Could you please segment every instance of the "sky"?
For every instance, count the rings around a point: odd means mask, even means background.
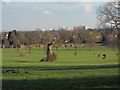
[[[16,30],[21,31],[28,30],[45,29],[50,29],[57,28],[63,26],[67,27],[71,29],[75,26],[84,25],[88,27],[89,28],[96,28],[97,22],[96,13],[97,7],[98,7],[106,2],[95,2],[91,0],[84,0],[80,2],[76,2],[71,0],[73,2],[69,2],[65,0],[63,1],[59,0],[59,2],[48,2],[45,0],[43,0],[47,2],[39,2],[38,0],[34,0],[34,3],[33,0],[25,0],[22,2],[19,0],[3,0],[1,4],[0,2],[0,6],[2,7],[2,11],[0,8],[0,12],[2,12],[2,14],[0,15],[2,18],[2,24],[1,26],[0,24],[0,28],[3,31]],[[27,2],[24,2],[25,1]],[[64,2],[65,1],[67,2]],[[2,28],[1,27],[2,25]]]

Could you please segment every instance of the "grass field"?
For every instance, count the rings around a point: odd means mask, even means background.
[[[45,50],[41,48],[32,48],[32,53],[28,53],[28,49],[22,49],[26,52],[26,56],[19,56],[17,49],[3,49],[2,52],[2,72],[3,90],[47,90],[64,90],[75,90],[75,89],[79,90],[84,89],[89,90],[87,89],[110,88],[117,88],[119,87],[118,78],[118,70],[119,66],[118,61],[118,55],[115,54],[118,53],[114,51],[110,48],[102,46],[94,46],[96,47],[91,47],[91,51],[89,51],[89,47],[85,47],[85,48],[82,47],[78,48],[76,57],[74,54],[74,48],[59,48],[58,51],[54,50],[52,51],[57,54],[57,61],[55,62],[39,62],[42,58],[46,57],[45,52]],[[108,55],[106,59],[102,59],[102,56],[98,57],[98,54],[104,54]]]

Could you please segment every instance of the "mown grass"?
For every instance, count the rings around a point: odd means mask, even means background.
[[[89,47],[84,47],[77,48],[77,54],[75,57],[74,52],[75,54],[74,48],[58,48],[58,51],[55,49],[52,51],[57,54],[57,61],[55,62],[39,62],[42,58],[46,57],[45,53],[45,49],[41,48],[32,48],[32,53],[27,53],[29,52],[27,48],[23,49],[26,54],[26,56],[19,56],[19,54],[16,49],[3,49],[2,52],[3,64],[3,70],[2,68],[3,76],[2,78],[3,82],[3,90],[43,90],[41,89],[46,90],[46,89],[50,90],[56,89],[54,90],[63,89],[74,89],[84,89],[89,90],[87,89],[110,88],[117,88],[119,87],[118,78],[118,70],[119,66],[118,61],[118,55],[115,54],[118,52],[111,50],[113,49],[103,46],[99,46],[95,47],[91,47],[91,52]],[[107,58],[102,60],[102,56],[98,57],[98,54],[106,54]]]

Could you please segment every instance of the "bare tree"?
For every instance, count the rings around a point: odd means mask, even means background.
[[[25,36],[27,40],[26,39],[26,43],[29,47],[29,53],[31,53],[31,45],[33,42],[32,38],[30,34],[32,34],[30,31],[28,32],[26,32]]]
[[[120,37],[120,0],[115,0],[112,2],[108,2],[105,4],[99,7],[98,8],[97,13],[97,17],[100,22],[98,23],[101,25],[106,24],[111,25],[112,29],[113,27],[113,31],[118,37],[119,39]],[[118,43],[117,44],[119,48],[120,46],[120,41],[118,38]]]
[[[98,8],[97,13],[97,17],[100,22],[101,26],[103,24],[110,24],[112,26],[118,31],[120,24],[120,14],[119,16],[120,12],[119,14],[120,8],[120,1],[118,0],[117,2],[117,0],[113,2],[108,2],[103,5],[99,7]]]

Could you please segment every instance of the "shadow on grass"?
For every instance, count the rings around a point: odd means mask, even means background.
[[[33,63],[38,61],[14,61],[17,62],[26,63],[33,62]]]
[[[74,70],[87,69],[99,69],[112,68],[120,68],[120,64],[115,64],[113,65],[85,65],[81,66],[83,65],[79,66],[48,66],[34,67],[2,67],[3,71],[5,69],[25,69],[38,70],[44,70],[42,71],[47,70]]]
[[[99,77],[94,77],[78,78],[62,78],[56,79],[58,78],[50,79],[51,78],[45,79],[30,80],[24,79],[26,80],[3,80],[2,86],[3,84],[3,89],[1,90],[59,90],[57,89],[62,90],[77,90],[75,89],[80,90],[84,89],[87,90],[91,90],[98,89],[96,90],[100,89],[98,90],[112,88],[110,89],[116,88],[116,90],[119,86],[118,78],[117,76],[101,77],[97,76]]]

